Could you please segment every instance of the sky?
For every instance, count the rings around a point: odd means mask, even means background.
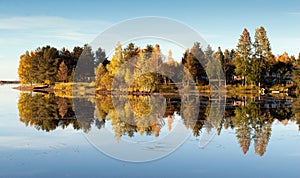
[[[92,42],[99,34],[113,25],[128,19],[146,16],[152,16],[165,17],[177,20],[187,25],[195,30],[216,50],[219,45],[223,49],[230,49],[235,48],[240,35],[245,27],[248,29],[253,40],[256,27],[264,26],[270,41],[272,50],[275,55],[281,54],[285,51],[289,53],[297,56],[300,51],[300,0],[266,0],[262,1],[256,0],[249,1],[211,0],[204,0],[164,1],[158,0],[144,1],[140,0],[124,1],[117,0],[99,1],[90,1],[74,0],[66,1],[60,0],[44,1],[0,0],[0,80],[13,80],[18,79],[17,72],[19,56],[27,50],[34,50],[40,46],[50,45],[59,49],[66,47],[71,50],[75,46],[83,46],[83,44]]]

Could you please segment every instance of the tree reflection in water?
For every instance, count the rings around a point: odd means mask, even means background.
[[[151,97],[147,96],[131,96],[125,101],[114,97],[114,101],[119,101],[120,106],[124,108],[121,112],[115,109],[112,96],[108,95],[100,95],[95,98],[67,98],[55,96],[53,93],[48,94],[28,93],[21,93],[19,98],[18,105],[20,120],[27,126],[32,126],[37,129],[49,132],[59,127],[63,129],[71,127],[76,130],[82,130],[88,133],[93,126],[99,129],[104,128],[107,123],[111,124],[115,137],[118,141],[124,136],[134,137],[137,134],[148,136],[153,135],[159,138],[162,127],[166,127],[168,131],[172,131],[172,124],[176,115],[180,116],[186,128],[192,130],[194,136],[199,137],[204,126],[208,129],[211,128],[217,129],[219,136],[223,129],[234,129],[236,134],[237,139],[243,153],[247,153],[251,144],[254,144],[255,153],[261,156],[265,154],[271,134],[273,121],[277,120],[285,124],[289,121],[295,121],[298,125],[300,130],[300,101],[296,99],[252,98],[227,98],[225,112],[221,120],[214,120],[215,116],[221,113],[217,110],[212,110],[216,113],[211,113],[211,102],[208,96],[201,96],[198,98],[199,102],[199,106],[189,105],[189,101],[182,101],[179,97],[167,96],[163,99],[166,105],[165,108],[154,105],[151,104]],[[159,113],[165,113],[154,115],[148,113],[157,111]],[[195,120],[195,111],[199,112],[198,116]],[[187,102],[183,107],[182,102]],[[161,108],[166,110],[161,112]]]

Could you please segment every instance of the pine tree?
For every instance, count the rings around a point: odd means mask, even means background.
[[[65,82],[67,81],[68,75],[68,69],[64,61],[62,61],[59,66],[58,73],[57,72],[57,77],[58,81]]]
[[[231,50],[231,52],[227,49],[225,49],[223,56],[224,60],[222,61],[224,61],[222,65],[222,67],[226,77],[226,83],[232,83],[232,81],[234,73],[235,67],[232,61],[234,57],[233,54],[234,56],[234,50]]]
[[[249,72],[249,61],[251,60],[252,52],[252,45],[250,35],[247,29],[245,28],[240,38],[236,49],[234,61],[236,67],[235,71],[236,75],[242,76],[244,79],[244,83],[246,86],[247,82],[247,76]]]
[[[264,68],[262,64],[262,60],[259,58],[257,58],[254,54],[251,59],[250,65],[249,67],[248,78],[248,82],[255,85],[259,84],[260,87],[261,75],[262,77],[262,72]]]
[[[269,63],[272,63],[274,57],[272,53],[270,44],[269,39],[268,40],[266,29],[265,31],[264,27],[260,27],[256,29],[255,36],[255,41],[253,45],[254,47],[255,54],[257,58],[261,58],[265,61]]]
[[[218,47],[218,51],[213,54],[214,72],[216,75],[216,79],[217,79],[219,83],[218,85],[220,86],[222,85],[222,81],[220,80],[225,80],[225,78],[224,74],[226,71],[226,66],[227,64],[225,62],[223,53],[220,47]]]
[[[33,78],[33,82],[36,83],[40,83],[53,84],[55,83],[57,79],[57,75],[59,60],[60,60],[59,55],[59,51],[55,48],[48,46],[46,46],[42,48],[37,48],[34,54],[35,54],[31,59],[31,72],[30,72]]]
[[[253,45],[254,49],[254,56],[256,57],[252,57],[250,75],[252,75],[252,83],[261,85],[260,84],[265,75],[267,71],[269,71],[271,64],[273,61],[273,55],[271,51],[270,43],[267,36],[266,31],[263,27],[258,27],[260,28],[256,29],[255,36],[255,41]]]
[[[75,67],[77,63],[78,58],[73,58],[73,55],[72,54],[68,49],[64,48],[59,52],[60,54],[60,60],[64,62],[68,69],[68,82],[69,80],[70,82],[74,79],[72,77],[72,73],[75,68]],[[72,78],[72,80],[70,81],[69,79]]]
[[[100,63],[102,63],[104,67],[110,62],[108,61],[106,55],[105,50],[101,49],[103,48],[98,48],[96,52],[95,53],[95,66],[96,66],[98,67]]]
[[[126,61],[134,57],[137,57],[138,53],[138,49],[135,45],[134,43],[129,43],[126,48],[123,49],[123,52],[124,60],[126,60]]]
[[[219,61],[222,66],[225,66],[225,62],[226,64],[225,59],[225,58],[223,53],[220,46],[219,48],[218,46],[218,49],[216,53],[215,54],[216,59]],[[228,54],[229,56],[229,52],[227,49]]]
[[[84,47],[79,59],[77,63],[75,77],[75,81],[80,82],[91,82],[95,80],[95,72],[94,74],[95,66],[95,62],[94,64],[95,59],[94,54],[92,50],[91,46],[90,46],[86,44]]]
[[[201,65],[205,65],[207,64],[207,60],[203,51],[200,46],[200,43],[196,42],[192,48],[189,50],[188,48],[185,52],[181,62],[185,68],[190,74],[191,75],[198,85],[204,85],[208,83],[208,80],[206,79],[207,75],[205,70],[203,66]]]
[[[209,45],[208,45],[205,51],[205,55],[208,63],[210,61],[213,59],[213,55],[214,51],[213,51],[211,46]]]

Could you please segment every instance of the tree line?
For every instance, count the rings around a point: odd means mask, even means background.
[[[166,57],[163,56],[159,45],[148,45],[143,49],[132,43],[123,48],[119,42],[110,60],[109,61],[104,49],[99,48],[94,52],[91,46],[75,47],[72,52],[65,48],[61,50],[49,46],[38,48],[34,51],[27,51],[20,56],[20,60],[18,72],[20,80],[22,84],[33,84],[38,83],[53,84],[56,82],[95,82],[98,90],[111,90],[112,83],[116,75],[122,75],[119,82],[125,86],[130,85],[130,90],[135,91],[148,91],[146,92],[158,91],[162,85],[169,85],[183,77],[184,73],[179,71],[187,70],[198,86],[209,85],[209,79],[225,80],[227,84],[255,85],[268,87],[278,84],[287,84],[293,81],[295,86],[299,91],[300,75],[300,52],[298,58],[292,55],[290,57],[285,51],[282,55],[276,56],[272,53],[271,45],[264,27],[260,27],[255,30],[254,41],[252,41],[249,31],[245,28],[242,33],[235,49],[226,49],[223,51],[220,46],[215,52],[210,45],[203,49],[199,42],[195,42],[193,46],[185,51],[180,61],[173,59],[171,49]],[[150,69],[158,66],[166,73],[158,74],[153,72],[146,73]],[[123,69],[122,65],[129,61],[131,66]],[[132,82],[132,78],[137,79]]]
[[[19,77],[21,84],[35,84],[39,83],[46,84],[53,84],[56,82],[73,82],[76,67],[78,63],[79,59],[84,62],[93,69],[106,59],[105,52],[100,48],[94,53],[89,45],[85,45],[82,47],[75,46],[71,52],[67,48],[58,49],[50,46],[40,47],[33,51],[26,51],[24,55],[23,53],[20,57],[18,72]],[[85,72],[84,75],[93,75],[95,71],[88,71],[89,73]],[[80,78],[85,76],[77,76]]]

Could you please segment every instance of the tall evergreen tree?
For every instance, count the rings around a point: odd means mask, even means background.
[[[218,47],[217,53],[216,51],[215,54],[216,59],[220,62],[223,67],[225,63],[225,58],[223,53],[221,49],[221,47]]]
[[[64,48],[59,52],[60,54],[60,59],[61,61],[59,62],[63,61],[64,61],[64,62],[68,69],[68,73],[67,75],[69,79],[73,77],[71,77],[73,70],[74,70],[78,59],[74,59],[71,52],[68,49]],[[73,81],[67,80],[71,82]]]
[[[235,54],[234,62],[236,66],[235,72],[237,76],[238,75],[244,78],[244,83],[246,86],[247,82],[247,76],[249,72],[249,61],[251,60],[252,52],[252,45],[250,35],[247,29],[245,28],[239,39]]]
[[[196,82],[199,85],[203,85],[208,84],[207,75],[205,70],[203,66],[201,65],[206,65],[207,63],[207,61],[204,53],[200,46],[200,43],[196,42],[190,50],[188,48],[185,52],[181,62]]]
[[[248,78],[248,83],[254,84],[255,85],[259,84],[260,87],[260,83],[262,79],[262,71],[264,71],[264,65],[261,63],[263,63],[261,59],[256,57],[254,54],[251,59],[251,62],[249,64],[249,71],[247,76]]]
[[[78,46],[74,47],[72,52],[71,53],[72,63],[73,67],[71,68],[75,68],[80,57],[83,51],[83,48]]]
[[[95,66],[98,67],[100,63],[102,63],[104,67],[110,62],[107,60],[107,57],[105,52],[106,51],[101,48],[98,48],[96,52],[95,53]]]
[[[39,75],[38,76],[38,81],[39,83],[54,84],[57,80],[57,74],[60,57],[59,59],[59,52],[56,48],[48,46],[42,48],[38,48],[36,51],[36,55],[37,54],[34,62],[37,62],[37,70]]]
[[[273,55],[271,51],[270,43],[267,36],[266,31],[264,27],[260,27],[256,29],[255,36],[255,40],[253,45],[254,49],[254,57],[252,57],[250,74],[252,79],[254,79],[251,81],[255,84],[260,84],[264,78],[266,72],[270,70],[271,63],[273,62]]]
[[[138,49],[135,45],[134,43],[129,43],[126,48],[123,49],[123,52],[124,60],[128,60],[134,57],[137,57],[138,53]]]
[[[94,72],[96,67],[94,62],[95,60],[94,54],[90,45],[85,44],[79,60],[77,63],[76,69],[75,78],[76,81],[85,82],[91,82],[95,80],[95,74]]]
[[[209,44],[205,50],[205,52],[204,52],[208,63],[210,61],[213,59],[213,55],[214,51],[213,51],[211,46]]]
[[[260,27],[256,29],[255,34],[255,40],[254,45],[253,43],[255,53],[254,54],[257,58],[261,58],[267,62],[272,63],[274,57],[272,53],[270,44],[269,40],[267,36],[267,33],[264,27]]]
[[[228,49],[225,49],[223,56],[224,58],[224,64],[223,62],[222,67],[226,77],[226,83],[231,83],[233,82],[233,78],[235,67],[232,61],[234,57],[234,50],[229,51]]]

